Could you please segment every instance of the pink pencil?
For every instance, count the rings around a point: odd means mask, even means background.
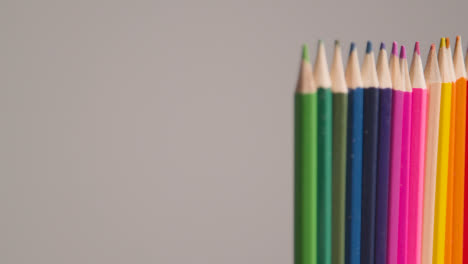
[[[408,230],[408,253],[407,263],[421,263],[422,227],[424,183],[425,167],[425,154],[427,99],[427,92],[424,74],[420,54],[419,42],[416,41],[410,73],[413,88],[412,93],[411,131],[410,160],[409,205]]]
[[[410,170],[410,149],[411,123],[412,99],[412,87],[409,74],[405,46],[401,46],[400,55],[400,63],[402,78],[402,84],[405,90],[404,95],[402,129],[401,164],[400,185],[399,212],[398,235],[398,264],[407,264],[408,242],[408,213]]]
[[[399,209],[400,182],[401,166],[402,137],[403,121],[404,111],[403,113],[404,97],[404,88],[401,81],[401,75],[398,56],[397,55],[397,43],[394,41],[392,48],[392,54],[390,60],[390,70],[393,88],[392,101],[392,115],[391,124],[392,128],[391,135],[390,158],[389,199],[388,211],[387,242],[387,263],[391,264],[398,263],[397,259],[398,255],[398,231]]]

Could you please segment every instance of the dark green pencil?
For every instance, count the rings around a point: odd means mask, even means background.
[[[333,141],[332,126],[332,115],[333,101],[331,89],[331,82],[328,70],[328,66],[323,42],[319,41],[318,46],[318,50],[314,67],[314,78],[318,88],[317,93],[317,106],[318,110],[317,125],[317,136],[319,140],[317,142],[317,171],[318,183],[317,187],[318,191],[318,214],[317,212],[318,219],[317,240],[320,241],[317,245],[317,261],[321,264],[331,264],[332,248],[332,145]]]
[[[344,73],[341,50],[340,44],[337,40],[335,43],[335,52],[333,62],[331,69],[331,74],[333,102],[333,152],[332,164],[333,168],[332,173],[332,201],[333,205],[332,214],[332,264],[345,264],[345,227],[346,205],[346,157],[347,135],[347,120],[348,98],[348,91]]]

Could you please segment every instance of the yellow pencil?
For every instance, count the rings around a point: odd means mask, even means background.
[[[458,126],[457,122],[461,121],[456,119],[457,90],[455,84],[456,80],[455,73],[453,65],[452,54],[450,46],[450,42],[449,37],[445,38],[446,42],[446,52],[447,65],[449,69],[450,77],[450,81],[452,86],[451,91],[451,117],[450,126],[448,167],[447,186],[447,199],[446,216],[445,251],[444,256],[445,264],[451,264],[452,262],[453,232],[453,219],[454,189],[454,185],[455,151],[455,140],[456,130]],[[464,108],[463,111],[467,111]]]
[[[446,221],[447,193],[448,164],[449,152],[451,109],[451,100],[452,88],[451,77],[446,56],[445,42],[445,38],[442,38],[440,43],[439,54],[439,67],[441,72],[442,88],[441,94],[440,115],[439,140],[437,164],[436,194],[435,205],[434,234],[433,260],[433,264],[444,264],[445,237]]]

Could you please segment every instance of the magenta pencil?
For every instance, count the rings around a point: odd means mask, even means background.
[[[421,263],[422,238],[423,200],[424,189],[425,161],[426,120],[427,116],[427,91],[420,54],[419,42],[416,42],[410,72],[412,88],[411,135],[410,144],[410,171],[409,192],[408,242],[407,263]]]
[[[391,137],[390,160],[389,197],[387,234],[387,263],[390,264],[398,263],[397,259],[398,255],[398,231],[399,209],[400,182],[401,166],[402,140],[403,119],[404,91],[401,81],[401,76],[399,64],[399,60],[397,54],[397,43],[393,41],[392,54],[390,60],[390,70],[393,87],[392,102]]]
[[[400,55],[400,61],[402,84],[405,90],[403,98],[404,98],[403,105],[402,131],[401,162],[400,186],[399,205],[398,241],[398,264],[407,264],[408,242],[408,212],[409,192],[410,170],[410,151],[411,121],[412,99],[412,90],[407,61],[405,46],[401,46]]]

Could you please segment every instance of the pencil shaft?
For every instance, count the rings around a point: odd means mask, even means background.
[[[405,92],[404,97],[402,127],[401,165],[400,182],[399,210],[398,237],[398,263],[403,264],[407,263],[408,230],[408,212],[409,192],[410,170],[410,144],[411,126],[412,92]]]
[[[411,154],[409,191],[408,230],[408,258],[407,263],[421,263],[421,245],[423,210],[424,182],[424,172],[426,133],[426,129],[427,93],[427,89],[413,88],[412,102],[411,123],[412,124],[411,131],[410,150]]]
[[[463,234],[463,244],[467,246],[463,246],[463,264],[468,264],[468,196],[468,191],[464,191],[464,205],[466,205],[463,210],[464,212],[464,222],[463,227],[464,225]],[[467,180],[468,172],[468,155],[466,152],[465,155],[465,164],[467,164],[465,167],[465,179],[464,186],[465,190],[468,190],[468,178]],[[468,148],[468,135],[468,128],[466,128],[465,135],[465,152]],[[466,101],[466,112],[465,116],[468,117],[468,92],[467,90]],[[467,88],[468,86],[468,80],[467,82]],[[466,122],[467,124],[468,126],[468,122]]]
[[[348,118],[347,161],[347,175],[346,206],[347,221],[346,228],[346,264],[360,264],[360,246],[361,224],[361,206],[362,184],[362,143],[363,121],[363,88],[357,88],[350,90],[348,101]]]
[[[318,171],[318,225],[318,236],[317,240],[320,241],[317,246],[318,263],[331,264],[332,231],[332,142],[333,138],[332,129],[332,106],[333,100],[331,90],[330,88],[319,88],[317,93],[318,99],[317,103],[318,107],[318,124],[317,126],[318,132],[317,151],[317,155],[318,161],[317,165]]]
[[[465,156],[466,112],[467,83],[466,78],[459,78],[456,83],[456,115],[455,138],[454,161],[453,208],[453,244],[452,259],[453,263],[462,263],[463,257],[463,234],[464,230],[463,225],[464,198],[465,170]]]
[[[387,259],[387,263],[397,263],[398,251],[398,231],[399,209],[400,182],[401,166],[402,142],[403,117],[404,93],[403,91],[393,90],[392,111],[392,121],[391,144],[390,171],[389,190],[388,229]]]
[[[426,148],[425,176],[424,183],[424,195],[423,222],[422,245],[422,264],[431,264],[433,256],[434,222],[436,184],[437,174],[438,152],[439,123],[440,111],[441,89],[441,83],[433,83],[428,86],[428,105],[427,109],[428,117],[427,131]]]
[[[456,122],[456,104],[457,92],[456,87],[454,81],[452,84],[451,107],[450,125],[449,148],[448,168],[447,179],[447,197],[446,220],[446,227],[445,248],[445,252],[444,256],[445,260],[445,264],[451,264],[452,262],[453,233],[453,220],[454,186],[454,181],[455,151],[455,134],[457,125]]]
[[[295,97],[295,248],[295,264],[317,264],[317,126],[317,92],[308,94],[296,94]]]
[[[388,193],[389,185],[390,163],[391,124],[392,102],[392,88],[386,88],[379,91],[379,106],[378,153],[378,171],[376,185],[376,207],[375,240],[375,263],[386,264],[387,236],[388,208]]]
[[[333,93],[333,168],[332,172],[333,176],[333,193],[332,221],[333,227],[332,234],[332,264],[345,264],[345,233],[346,211],[346,159],[347,123],[348,101],[348,93]]]
[[[450,131],[451,109],[451,105],[452,83],[443,83],[442,86],[441,99],[440,116],[439,139],[437,173],[436,192],[434,224],[434,237],[433,260],[433,264],[443,264],[444,262],[446,219],[447,195],[447,185],[449,158]]]
[[[361,245],[361,264],[374,264],[374,259],[375,223],[376,186],[377,170],[378,132],[379,100],[379,88],[364,88],[364,99],[363,134],[363,157],[362,180],[362,202]]]

